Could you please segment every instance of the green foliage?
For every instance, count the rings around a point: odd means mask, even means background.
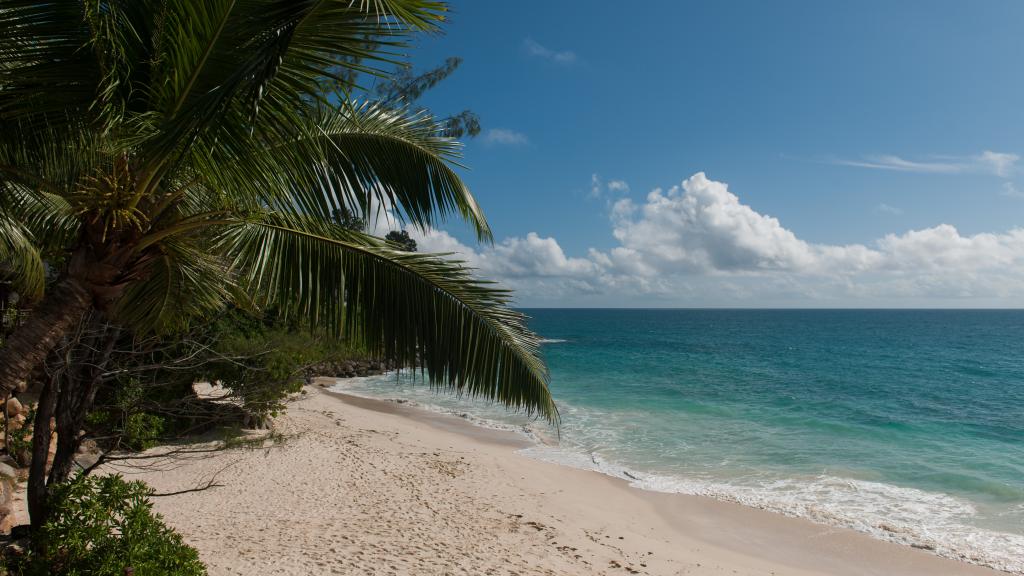
[[[150,393],[136,378],[125,378],[119,382],[113,392],[113,401],[87,415],[87,423],[94,428],[102,428],[106,435],[113,435],[117,437],[119,447],[137,451],[141,451],[158,445],[167,426],[166,417],[149,412],[157,404]]]
[[[390,231],[385,237],[386,240],[395,244],[398,249],[407,252],[417,252],[417,244],[415,240],[410,237],[409,233],[405,230],[401,230],[399,231]]]
[[[248,427],[280,412],[288,395],[300,391],[310,366],[322,363],[366,359],[365,353],[338,340],[312,331],[301,324],[285,322],[272,314],[261,318],[235,308],[226,312],[216,321],[195,329],[186,337],[179,336],[146,339],[147,354],[138,348],[144,344],[126,334],[119,347],[126,351],[112,357],[109,363],[121,370],[121,376],[110,380],[98,391],[94,408],[85,419],[89,429],[95,437],[110,438],[118,448],[141,451],[172,439],[207,432],[215,428]],[[228,391],[228,402],[197,397],[193,384],[202,381],[216,383]]]
[[[36,408],[33,404],[27,413],[24,422],[20,427],[4,431],[7,435],[7,440],[10,453],[20,465],[28,465],[31,452],[32,436],[32,428],[35,418],[36,412]],[[0,420],[0,425],[5,421]]]
[[[0,229],[5,238],[0,256],[26,295],[41,284],[45,256],[65,290],[48,290],[32,321],[13,332],[0,352],[0,391],[12,388],[26,364],[40,361],[73,319],[52,330],[39,310],[82,315],[81,286],[101,297],[91,299],[111,321],[140,336],[185,331],[232,306],[254,310],[274,309],[317,334],[359,343],[373,355],[409,365],[421,360],[431,384],[440,389],[488,397],[552,420],[557,418],[537,337],[528,330],[524,316],[510,309],[511,293],[475,277],[465,265],[439,255],[411,254],[337,222],[339,210],[364,216],[386,205],[401,223],[423,230],[460,217],[485,241],[493,239],[485,216],[458,172],[461,145],[449,136],[456,130],[474,131],[463,116],[452,124],[409,106],[353,99],[355,78],[370,74],[387,77],[413,33],[438,30],[448,6],[432,0],[282,2],[278,0],[227,2],[143,0],[100,2],[43,0],[14,2],[0,13]],[[261,366],[236,370],[224,363],[217,373],[254,404],[272,405],[280,390],[263,393],[296,366],[269,353]],[[306,349],[265,335],[254,335],[246,341],[226,343],[243,354],[270,348],[298,354]],[[406,97],[417,96],[456,68],[454,59],[435,73],[404,78]],[[325,78],[338,86],[338,94],[324,93]]]
[[[411,65],[400,66],[395,72],[376,85],[375,92],[380,101],[389,106],[402,106],[409,105],[420,99],[422,95],[450,76],[463,63],[460,57],[448,57],[443,64],[420,74],[414,74]],[[479,117],[469,109],[442,119],[445,134],[451,138],[476,137],[481,130]],[[422,106],[419,111],[427,111]]]
[[[299,325],[290,325],[281,321],[266,321],[235,311],[222,319],[213,328],[213,354],[197,375],[201,379],[219,383],[240,399],[248,412],[261,415],[275,415],[282,408],[285,397],[300,390],[305,382],[305,369],[314,364],[360,356],[359,352],[332,338],[325,337]]]
[[[52,509],[51,518],[33,539],[31,550],[23,565],[14,569],[13,574],[21,576],[124,576],[127,568],[133,568],[135,576],[204,576],[206,571],[195,550],[183,542],[181,536],[165,525],[160,515],[154,513],[148,497],[151,492],[145,484],[138,481],[128,482],[119,476],[87,477],[80,475],[71,481],[52,487],[50,502]]]
[[[145,450],[157,445],[165,426],[164,418],[156,415],[143,412],[128,415],[124,420],[123,437],[123,444],[131,450]]]
[[[366,224],[363,218],[353,213],[346,208],[340,208],[335,210],[332,214],[333,219],[335,223],[343,228],[354,231],[361,232],[365,231]]]

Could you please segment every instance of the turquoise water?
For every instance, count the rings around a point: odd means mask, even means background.
[[[624,477],[640,488],[711,496],[860,530],[881,538],[932,549],[941,554],[1024,574],[1024,311],[543,310],[528,310],[532,328],[548,340],[543,349],[552,373],[552,388],[564,416],[560,441],[541,423],[507,414],[493,405],[435,396],[406,378],[378,377],[342,384],[350,391],[374,396],[403,397],[437,409],[464,412],[480,422],[526,430],[543,441],[526,452],[535,457]]]

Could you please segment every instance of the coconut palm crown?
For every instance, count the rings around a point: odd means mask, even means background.
[[[88,311],[97,310],[135,331],[172,331],[228,305],[267,307],[399,362],[421,366],[434,387],[486,397],[553,420],[557,417],[536,336],[525,327],[525,317],[509,308],[510,293],[475,277],[462,264],[439,255],[402,252],[383,240],[339,226],[332,217],[340,211],[368,214],[376,206],[391,206],[402,221],[424,230],[456,215],[469,223],[482,241],[491,239],[485,216],[453,168],[459,149],[432,117],[324,94],[325,83],[355,91],[352,78],[365,77],[396,61],[409,33],[436,30],[446,13],[444,4],[421,0],[0,0],[0,266],[21,295],[37,301],[29,320],[9,336],[0,349],[0,395],[10,391]]]

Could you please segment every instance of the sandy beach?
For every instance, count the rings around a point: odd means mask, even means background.
[[[938,557],[928,552],[879,541],[857,533],[706,498],[644,492],[610,477],[533,460],[515,452],[526,442],[515,434],[479,428],[456,418],[397,404],[335,394],[309,386],[274,424],[284,440],[258,449],[240,449],[157,461],[146,470],[122,469],[126,476],[147,481],[159,493],[187,490],[213,481],[217,486],[204,490],[154,498],[156,510],[198,550],[213,576],[335,574],[425,575],[628,574],[679,575],[996,575],[996,571]]]

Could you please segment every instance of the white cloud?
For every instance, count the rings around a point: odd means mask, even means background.
[[[999,153],[986,150],[976,158],[977,162],[983,166],[988,166],[991,171],[996,175],[1005,178],[1009,176],[1014,169],[1016,164],[1020,158],[1018,155],[1010,153]]]
[[[964,170],[964,164],[949,162],[920,162],[908,160],[894,155],[881,155],[877,156],[869,156],[856,160],[836,160],[832,162],[841,165],[865,168],[912,172],[933,173],[956,173]]]
[[[845,266],[861,267],[867,254],[863,247],[849,246],[814,246],[800,239],[773,217],[761,214],[740,202],[738,197],[730,192],[726,184],[708,179],[704,173],[698,173],[665,192],[658,188],[649,193],[643,206],[637,209],[622,201],[613,210],[613,235],[623,247],[635,251],[633,257],[643,260],[656,270],[678,273],[715,271],[722,272],[779,270],[811,272],[840,261]],[[640,216],[621,216],[636,211]]]
[[[529,143],[528,137],[522,133],[511,129],[501,128],[491,128],[485,132],[482,138],[485,143],[492,144],[515,145],[521,145]]]
[[[531,38],[528,37],[524,40],[523,45],[528,54],[561,64],[573,64],[576,60],[576,54],[570,50],[556,51],[542,45]]]
[[[603,183],[601,179],[598,174],[595,173],[591,175],[590,196],[595,198],[601,196],[603,191]]]
[[[911,160],[895,155],[871,155],[856,159],[840,159],[830,160],[832,164],[872,169],[922,173],[950,174],[965,173],[981,173],[990,174],[1004,178],[1009,177],[1015,170],[1020,157],[1015,154],[985,150],[979,154],[971,156],[954,156],[936,157],[926,160]]]
[[[1000,194],[1004,196],[1015,198],[1024,198],[1024,191],[1019,190],[1013,182],[1008,181],[1003,183],[1003,188]]]
[[[933,271],[948,274],[952,277],[969,272],[1024,266],[1024,229],[1013,230],[1006,234],[983,233],[971,236],[963,236],[951,225],[941,224],[931,228],[906,232],[901,235],[889,234],[877,242],[879,252],[885,256],[881,264],[887,270],[920,273],[924,271]]]
[[[903,210],[885,203],[881,203],[876,206],[876,211],[884,213],[894,215],[899,215],[903,213]]]
[[[774,217],[760,213],[744,203],[724,185],[699,172],[668,190],[654,189],[640,203],[624,197],[611,205],[612,235],[616,243],[608,250],[590,249],[585,256],[568,256],[555,239],[531,233],[524,238],[511,237],[490,248],[470,248],[441,230],[414,235],[424,251],[458,252],[481,273],[515,289],[520,303],[532,304],[701,306],[705,305],[862,306],[982,305],[991,306],[1024,305],[1024,227],[1000,234],[984,233],[965,236],[949,223],[887,236],[867,244],[833,245],[804,241]]]
[[[557,241],[550,237],[544,238],[533,232],[527,234],[526,238],[510,237],[491,247],[479,251],[465,245],[443,230],[416,231],[410,230],[423,251],[453,253],[488,276],[504,279],[531,277],[584,277],[598,272],[598,265],[588,258],[568,258]]]
[[[609,191],[617,192],[622,193],[628,193],[630,190],[629,184],[623,180],[612,180],[608,182],[607,187]]]
[[[624,195],[630,193],[630,186],[625,180],[615,179],[608,181],[606,184],[599,174],[593,173],[591,177],[589,196],[593,198],[598,198],[604,196],[606,192],[613,193],[617,195]]]

